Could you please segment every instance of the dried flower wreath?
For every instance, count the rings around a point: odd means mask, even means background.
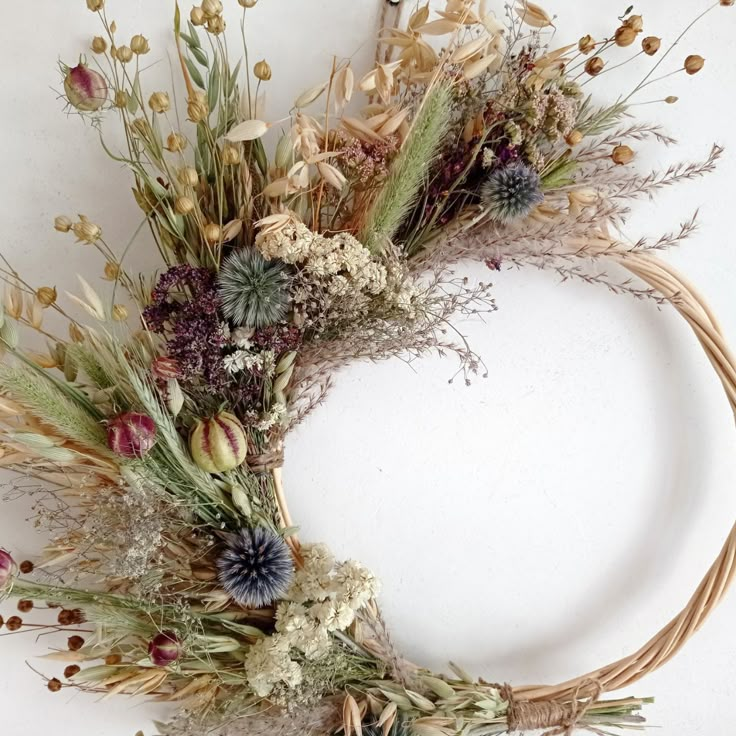
[[[655,241],[623,242],[615,235],[631,200],[711,171],[722,151],[715,145],[706,160],[643,175],[629,167],[636,153],[625,141],[673,143],[659,128],[632,120],[629,106],[665,75],[700,73],[703,57],[674,58],[657,37],[643,35],[644,21],[629,8],[610,37],[549,49],[547,37],[554,20],[540,6],[519,0],[499,19],[484,0],[448,0],[440,13],[417,5],[402,25],[401,0],[384,0],[375,67],[356,78],[350,62],[335,59],[327,80],[302,93],[281,122],[259,119],[259,90],[273,75],[266,60],[232,67],[224,44],[225,18],[221,0],[202,0],[185,24],[177,7],[173,32],[186,91],[187,123],[181,123],[169,92],[143,93],[141,60],[151,49],[141,34],[124,44],[103,0],[85,0],[102,24],[90,57],[62,70],[65,102],[98,129],[108,155],[132,171],[135,196],[163,264],[159,274],[132,275],[90,218],[57,217],[54,228],[101,252],[112,294],[106,299],[81,278],[81,295],[67,298],[95,321],[85,326],[60,305],[55,288],[32,286],[4,260],[1,271],[7,286],[0,322],[0,339],[6,358],[0,368],[0,465],[31,481],[16,488],[37,496],[39,517],[53,535],[43,559],[18,563],[0,549],[0,593],[18,598],[21,614],[46,600],[57,619],[48,629],[73,630],[67,648],[46,658],[67,664],[62,679],[48,679],[50,691],[73,687],[106,694],[150,695],[182,706],[173,723],[157,725],[160,734],[303,734],[473,736],[542,728],[559,735],[580,727],[596,734],[641,726],[641,699],[601,700],[601,694],[630,685],[674,656],[722,597],[736,570],[736,528],[685,610],[633,655],[557,686],[511,687],[474,679],[453,664],[451,675],[435,675],[398,655],[377,606],[378,581],[361,563],[336,561],[323,544],[300,544],[287,507],[280,474],[284,437],[326,396],[333,373],[348,361],[452,352],[467,380],[483,365],[464,339],[449,338],[451,317],[494,310],[489,285],[455,278],[451,267],[463,260],[541,267],[674,307],[692,327],[736,411],[736,363],[711,312],[691,284],[655,255],[691,235],[694,219]],[[619,49],[636,45],[650,67],[640,83],[611,106],[597,106],[584,87],[614,66]],[[33,352],[20,345],[21,327],[48,338],[48,352]],[[117,151],[102,134],[111,118],[121,124],[126,148]],[[591,263],[615,264],[636,277],[615,278],[589,268]],[[243,40],[256,0],[241,0]],[[11,633],[30,626],[16,615],[0,623]],[[69,335],[55,337],[48,322],[64,323]],[[127,326],[131,303],[138,310],[134,329]],[[720,0],[699,15],[735,2]],[[353,113],[357,91],[367,96]]]

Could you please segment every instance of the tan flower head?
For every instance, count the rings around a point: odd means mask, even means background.
[[[120,274],[121,270],[119,265],[115,263],[108,261],[104,268],[104,274],[103,278],[106,280],[113,281],[117,280]]]
[[[132,61],[134,55],[132,50],[129,46],[125,46],[118,47],[115,51],[115,56],[117,60],[124,64]]]
[[[207,19],[205,13],[201,7],[193,7],[190,14],[190,19],[193,25],[198,26],[204,25]]]
[[[72,228],[72,223],[71,219],[65,216],[57,216],[54,221],[54,229],[60,232],[65,233],[69,232]]]
[[[95,244],[102,236],[102,231],[100,227],[92,222],[84,215],[80,215],[79,221],[71,226],[71,229],[77,237],[77,242],[81,242],[89,244]]]
[[[635,30],[629,26],[624,25],[617,29],[614,38],[616,45],[620,47],[626,47],[632,45],[636,39],[637,35]]]
[[[580,52],[584,54],[587,54],[591,52],[595,49],[596,44],[592,36],[588,34],[580,39],[578,43],[578,47]]]
[[[112,316],[113,320],[119,322],[123,322],[127,320],[129,315],[128,309],[123,305],[119,304],[115,304],[112,309]]]
[[[107,41],[101,36],[96,36],[93,40],[91,46],[94,53],[101,54],[105,53],[108,47]]]
[[[269,81],[272,76],[272,71],[270,66],[265,59],[258,62],[254,65],[254,74],[259,80],[264,81]]]
[[[684,69],[689,75],[693,75],[697,73],[704,68],[705,60],[701,55],[689,55],[686,59],[684,65]]]
[[[239,4],[243,7],[249,9],[255,7],[257,3],[257,0],[238,0]]]
[[[600,56],[595,56],[588,60],[585,66],[585,70],[589,75],[594,76],[598,75],[603,71],[605,64],[604,60]]]
[[[220,242],[222,239],[222,229],[218,224],[210,223],[205,226],[204,231],[204,236],[208,243],[214,244]]]
[[[199,176],[196,169],[189,167],[180,169],[176,177],[181,185],[193,187],[197,185],[199,181]]]
[[[635,157],[635,153],[628,145],[618,145],[612,151],[611,158],[614,163],[618,165],[625,165],[631,162]]]
[[[226,27],[226,23],[223,17],[218,15],[208,19],[206,25],[207,31],[213,35],[219,35],[225,32]]]
[[[227,166],[233,166],[239,164],[241,160],[241,155],[240,150],[236,145],[228,144],[223,147],[222,158],[223,164]]]
[[[124,90],[118,90],[115,95],[115,99],[114,103],[117,108],[122,109],[127,108],[130,98],[128,92]]]
[[[652,56],[657,53],[661,46],[661,41],[658,37],[652,36],[648,36],[642,40],[642,50],[648,55]]]
[[[162,114],[169,111],[171,106],[169,95],[164,92],[156,92],[149,98],[149,106],[155,113]]]
[[[575,129],[569,132],[565,138],[566,143],[571,146],[577,145],[584,139],[583,133],[579,130]]]
[[[190,121],[196,123],[204,121],[209,115],[209,110],[206,97],[202,92],[195,92],[193,96],[188,100],[187,111]]]
[[[676,96],[667,96],[664,101],[668,104],[674,104],[680,99]]]
[[[35,296],[39,303],[44,307],[48,307],[54,304],[57,298],[57,290],[53,287],[41,287],[36,292]]]
[[[142,55],[146,54],[150,51],[150,47],[149,42],[143,35],[137,34],[132,38],[130,46],[133,52],[138,55]]]
[[[192,199],[185,196],[176,198],[175,207],[177,213],[183,215],[188,215],[195,209],[195,205]]]
[[[222,14],[223,10],[223,6],[221,0],[203,0],[201,7],[206,17],[209,19],[215,16]]]
[[[625,26],[631,28],[634,32],[639,33],[643,31],[643,19],[641,15],[631,15],[624,23]]]
[[[173,153],[182,152],[187,146],[188,142],[185,136],[180,133],[173,132],[167,137],[166,148],[167,150]]]
[[[87,8],[93,12],[97,12],[103,9],[104,5],[104,0],[86,0]]]

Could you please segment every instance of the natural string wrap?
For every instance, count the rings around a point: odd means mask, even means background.
[[[598,700],[603,691],[599,682],[591,681],[584,684],[593,690],[588,698],[581,698],[582,687],[577,690],[570,702],[561,702],[550,700],[536,702],[523,699],[517,699],[512,688],[506,685],[499,688],[502,697],[508,702],[507,721],[509,732],[524,732],[552,727],[542,736],[570,736],[576,728],[583,727],[581,722],[587,712]]]

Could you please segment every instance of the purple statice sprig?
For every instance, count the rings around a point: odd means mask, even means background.
[[[217,289],[216,275],[208,269],[179,264],[170,268],[160,277],[153,291],[150,305],[144,310],[143,317],[149,329],[165,337],[167,354],[179,364],[181,380],[188,383],[204,384],[205,390],[211,393],[220,392],[226,388],[229,382],[223,363],[223,349],[227,340],[220,317],[220,301]]]

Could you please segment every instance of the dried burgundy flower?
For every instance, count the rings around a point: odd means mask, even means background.
[[[69,68],[64,80],[64,87],[67,99],[72,106],[83,112],[94,112],[100,109],[108,99],[108,84],[104,77],[84,64],[80,64],[73,68]]]
[[[149,656],[153,664],[158,667],[165,667],[170,665],[177,661],[181,656],[183,652],[179,638],[174,632],[162,632],[153,638],[149,644]]]
[[[62,609],[59,613],[57,618],[58,622],[61,626],[71,626],[81,624],[86,621],[83,611],[80,609]]]
[[[107,432],[109,448],[117,455],[127,458],[141,458],[146,456],[154,446],[156,439],[156,426],[153,420],[147,415],[133,412],[127,412],[112,419],[108,424]]]
[[[15,569],[15,563],[11,555],[4,549],[0,548],[0,589],[5,586],[12,576]]]
[[[69,651],[79,651],[85,645],[85,640],[81,636],[75,635],[68,638],[67,644]]]
[[[28,560],[20,562],[19,569],[22,574],[29,574],[33,572],[34,568],[34,564]]]
[[[72,678],[82,670],[78,665],[70,665],[65,668],[64,672],[64,676],[67,680]]]

